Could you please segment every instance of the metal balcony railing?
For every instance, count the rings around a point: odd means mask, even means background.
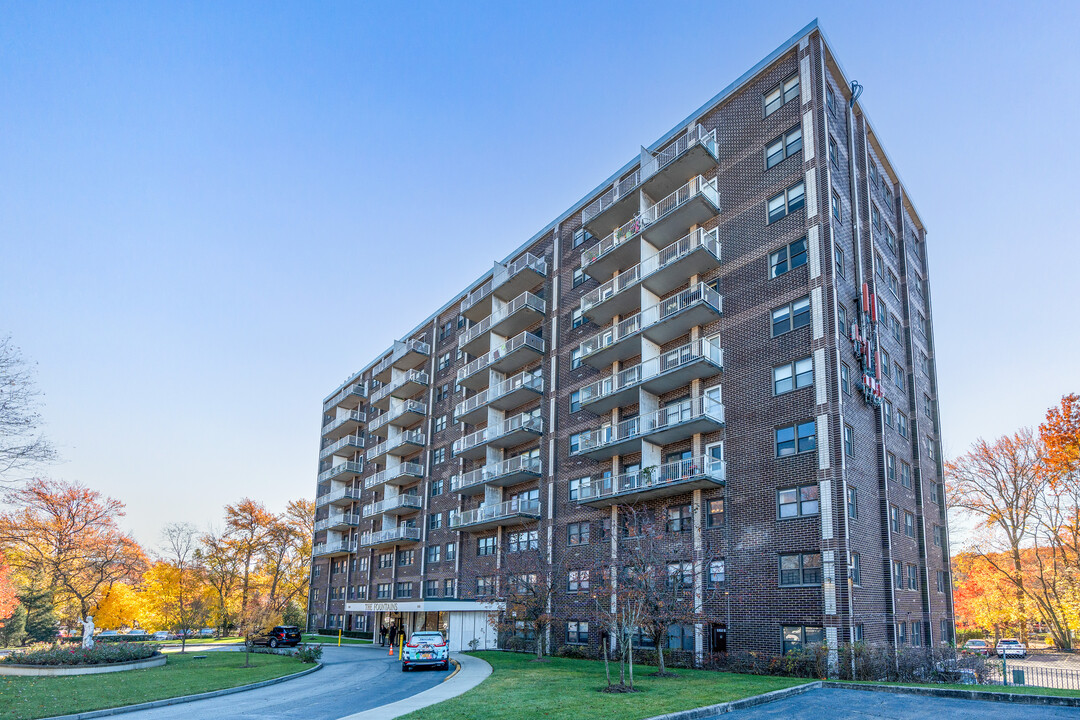
[[[596,200],[582,210],[582,224],[587,223],[609,208],[616,202],[634,190],[639,185],[642,172],[638,169],[633,171],[630,175],[617,182]]]
[[[720,246],[717,227],[707,231],[699,228],[652,256],[635,265],[581,298],[580,309],[584,313],[610,299],[615,295],[637,284],[649,276],[682,259],[701,248],[714,255],[718,262],[720,258]]]
[[[360,516],[353,513],[340,513],[333,514],[324,519],[316,521],[314,527],[314,531],[318,532],[332,527],[345,525],[354,527],[358,525],[360,521]]]
[[[724,423],[724,404],[703,395],[697,398],[670,405],[653,412],[627,420],[612,426],[607,426],[579,436],[578,448],[570,454],[578,455],[607,446],[648,436],[659,431],[701,418],[710,418],[720,425]]]
[[[529,292],[525,292],[500,309],[485,318],[471,327],[463,334],[459,336],[458,343],[460,349],[476,338],[490,330],[492,326],[496,325],[520,310],[527,307],[543,314],[547,308],[544,300]]]
[[[543,393],[543,380],[542,369],[522,372],[496,384],[457,404],[454,413],[455,417],[461,417],[474,410],[509,394],[521,388],[531,389],[539,393]]]
[[[320,460],[334,454],[343,449],[348,448],[360,449],[364,448],[365,440],[364,436],[353,435],[349,435],[338,440],[320,451]]]
[[[334,394],[324,402],[323,411],[325,412],[335,407],[347,397],[351,395],[361,398],[366,397],[366,388],[362,382],[357,382],[352,384],[346,383],[345,387]]]
[[[319,473],[317,480],[321,483],[346,473],[359,474],[363,472],[363,462],[362,461],[348,461],[331,467]]]
[[[389,481],[400,477],[407,476],[411,478],[418,478],[423,476],[424,470],[423,466],[419,463],[413,462],[404,462],[394,467],[385,469],[371,476],[364,481],[364,489],[368,490],[373,489]]]
[[[397,527],[371,532],[362,533],[360,540],[360,546],[367,546],[381,544],[396,541],[418,541],[420,538],[420,531],[417,527],[399,526]]]
[[[616,476],[595,477],[579,489],[577,502],[592,502],[600,499],[664,489],[697,479],[706,478],[718,483],[726,482],[726,463],[706,455],[693,458],[675,461]]]
[[[313,550],[313,555],[318,556],[322,555],[348,553],[354,553],[357,549],[357,544],[353,541],[340,541],[331,543],[319,543],[314,545]]]
[[[371,448],[367,453],[367,457],[372,458],[376,458],[389,452],[406,444],[413,444],[422,446],[426,444],[425,435],[420,429],[403,431],[400,435],[389,439]]]
[[[672,143],[660,151],[654,154],[650,160],[646,162],[642,172],[644,181],[664,168],[695,145],[699,143],[706,148],[714,158],[718,158],[716,130],[707,131],[700,125],[694,125]]]
[[[545,346],[543,339],[532,333],[526,331],[508,340],[499,347],[473,360],[457,372],[457,380],[461,381],[481,371],[498,360],[522,348],[530,348],[542,354]]]
[[[474,290],[462,301],[459,312],[463,313],[493,292],[510,279],[525,269],[532,269],[541,275],[547,275],[546,261],[542,258],[538,258],[530,253],[525,253],[524,255],[508,265],[497,264],[493,271],[493,277]]]
[[[352,421],[362,423],[366,422],[366,413],[359,410],[351,410],[348,414],[334,419],[324,424],[321,431],[323,435],[327,434],[340,427],[346,423]]]
[[[316,498],[316,506],[319,507],[332,503],[339,500],[360,500],[360,490],[356,488],[344,488],[321,495]]]
[[[378,389],[372,394],[370,402],[374,404],[385,398],[405,385],[412,382],[425,386],[429,384],[429,374],[425,371],[411,369],[395,380],[392,380]]]
[[[543,422],[542,418],[528,413],[524,413],[463,437],[453,443],[453,453],[458,454],[480,445],[485,444],[516,431],[521,430],[532,431],[538,433],[542,432]]]
[[[541,462],[538,457],[526,456],[520,456],[485,466],[461,475],[456,475],[451,478],[451,491],[456,492],[472,487],[485,484],[511,474],[522,473],[529,473],[539,475],[541,471]]]
[[[414,509],[419,510],[422,505],[422,500],[417,494],[405,493],[392,498],[364,505],[362,511],[363,517],[368,517],[397,509]]]
[[[579,392],[580,403],[584,404],[641,384],[666,373],[688,365],[699,360],[706,360],[714,364],[718,370],[723,367],[723,352],[717,342],[702,338],[663,353],[659,356],[625,369],[616,374],[581,388]]]
[[[450,511],[449,525],[451,529],[471,526],[481,523],[523,517],[539,518],[540,512],[540,505],[539,500],[523,500],[513,499],[501,503],[490,505],[483,505],[470,511]]]
[[[431,349],[429,343],[416,339],[411,339],[405,341],[399,345],[396,344],[390,355],[385,358],[375,365],[372,371],[372,375],[378,375],[409,353],[414,351],[423,355],[430,355]]]
[[[427,407],[426,403],[413,399],[404,401],[398,408],[383,413],[371,420],[368,424],[368,433],[374,433],[388,423],[406,414],[410,413],[424,415],[427,411]]]

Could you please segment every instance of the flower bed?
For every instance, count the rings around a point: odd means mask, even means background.
[[[107,644],[98,644],[89,649],[66,646],[42,644],[12,653],[0,659],[0,663],[16,665],[51,666],[70,666],[124,663],[147,659],[160,654],[160,646],[141,643],[112,642]]]

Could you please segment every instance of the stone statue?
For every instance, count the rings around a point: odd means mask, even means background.
[[[93,633],[95,628],[92,616],[87,616],[83,622],[83,630],[82,647],[86,649],[92,648],[94,645]]]

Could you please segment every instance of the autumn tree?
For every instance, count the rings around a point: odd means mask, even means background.
[[[1063,485],[1080,485],[1080,395],[1070,394],[1063,397],[1059,405],[1048,410],[1045,421],[1040,427],[1040,438],[1045,449],[1044,463],[1049,473],[1050,482],[1056,487]]]
[[[0,552],[0,623],[12,615],[19,603],[15,586],[12,580],[10,570],[5,559],[4,555]]]
[[[508,634],[521,633],[534,638],[536,659],[543,660],[545,650],[545,642],[552,619],[553,604],[560,593],[566,578],[562,559],[549,562],[544,551],[537,546],[506,553],[503,560],[503,569],[505,577],[501,599],[504,604],[504,613],[492,615],[492,624],[497,631]]]
[[[39,478],[20,486],[7,488],[2,496],[10,509],[0,514],[0,549],[7,555],[10,565],[23,577],[42,583],[60,606],[68,609],[68,615],[89,615],[102,595],[116,582],[137,580],[146,565],[142,550],[132,537],[119,529],[117,521],[125,515],[123,503],[77,483]]]
[[[199,552],[199,540],[197,528],[189,523],[171,523],[164,526],[159,559],[144,577],[147,585],[148,601],[166,626],[181,633],[181,652],[186,652],[186,640],[204,621],[208,610],[205,598],[206,582]]]
[[[34,464],[53,459],[55,455],[53,448],[40,432],[40,394],[35,387],[31,368],[23,358],[19,349],[13,344],[10,336],[0,337],[0,479],[10,479],[13,473],[26,469]]]
[[[240,584],[240,618],[247,617],[247,607],[252,589],[252,576],[257,570],[257,562],[279,519],[267,510],[263,504],[248,498],[244,498],[238,502],[225,507],[226,521],[226,542],[231,549],[239,568]]]
[[[201,546],[197,552],[197,558],[204,570],[206,580],[211,589],[212,599],[212,608],[222,635],[226,634],[235,623],[236,611],[236,596],[241,574],[239,561],[235,549],[223,532],[212,530],[200,536]]]

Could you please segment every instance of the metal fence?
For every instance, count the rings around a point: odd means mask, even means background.
[[[1007,686],[1024,686],[1063,689],[1080,690],[1080,670],[1075,669],[1047,667],[1043,665],[1033,665],[1030,661],[1008,660],[991,663],[989,678],[990,682]]]

